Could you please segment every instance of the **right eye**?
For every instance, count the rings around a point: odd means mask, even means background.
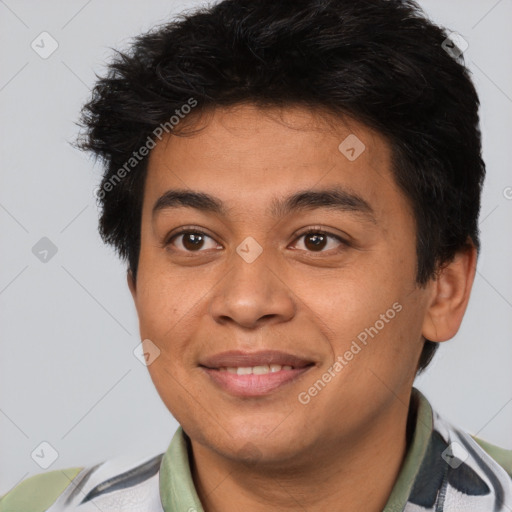
[[[215,249],[220,246],[215,242],[213,238],[203,232],[195,230],[183,230],[171,236],[165,244],[165,248],[172,245],[172,250],[176,250],[188,252],[200,252],[203,250]],[[208,242],[210,246],[208,248]]]

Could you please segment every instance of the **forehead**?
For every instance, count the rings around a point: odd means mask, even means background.
[[[157,144],[150,154],[146,185],[145,202],[155,202],[167,189],[178,188],[204,192],[219,198],[228,205],[258,212],[279,194],[287,195],[299,190],[339,186],[363,196],[376,210],[398,206],[407,208],[407,203],[396,185],[391,168],[391,148],[383,136],[352,119],[298,107],[262,109],[252,105],[239,105],[229,108],[219,108],[183,121],[185,130],[195,130],[192,135],[182,136],[169,135]]]

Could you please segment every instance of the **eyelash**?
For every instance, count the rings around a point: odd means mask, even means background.
[[[300,239],[311,234],[317,234],[332,238],[339,242],[341,246],[347,247],[351,244],[339,236],[319,228],[309,228],[308,230],[296,235],[294,242],[295,243]],[[175,239],[184,234],[194,234],[210,238],[210,239],[214,240],[213,238],[202,230],[191,227],[186,227],[166,239],[162,245],[163,248],[170,246]],[[191,254],[205,252],[200,249],[197,251],[192,251],[176,249],[178,251],[185,252]],[[306,251],[313,254],[316,253],[323,253],[332,251],[332,249],[326,251],[322,250],[318,251]]]

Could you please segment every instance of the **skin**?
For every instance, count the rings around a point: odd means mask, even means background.
[[[475,272],[476,250],[470,245],[423,288],[416,284],[416,231],[411,205],[392,177],[389,146],[382,136],[354,120],[335,118],[298,107],[260,109],[251,105],[237,105],[193,121],[203,129],[194,136],[165,138],[151,151],[143,202],[140,257],[136,284],[129,272],[128,282],[139,315],[141,339],[151,339],[162,352],[148,368],[157,390],[169,410],[192,440],[192,475],[205,511],[330,510],[377,512],[383,510],[399,472],[406,449],[406,423],[411,390],[424,338],[442,342],[456,335],[466,308]],[[198,365],[202,357],[233,349],[249,351],[273,349],[296,354],[316,364],[298,379],[263,397],[235,397],[220,389]],[[363,198],[373,209],[373,219],[361,212],[318,207],[289,212],[278,217],[271,214],[272,201],[306,189],[317,190],[337,186]],[[397,302],[402,308],[307,405],[298,400],[350,347],[358,334],[374,324]],[[153,217],[152,210],[159,197],[172,188],[208,193],[225,203],[226,213],[222,215],[181,206],[161,210]],[[337,148],[349,134],[355,134],[367,147],[355,161],[349,161]],[[235,249],[250,235],[264,250],[252,264],[241,258]],[[205,232],[204,245],[194,249],[188,236],[171,236],[184,226]],[[319,249],[303,231],[320,228],[332,234]]]

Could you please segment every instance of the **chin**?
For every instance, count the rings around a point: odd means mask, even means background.
[[[211,432],[203,432],[203,438],[207,438],[207,444],[214,450],[228,458],[255,463],[270,462],[274,463],[282,460],[288,460],[297,455],[297,450],[304,447],[306,440],[303,432],[298,432],[299,426],[295,427],[288,424],[280,429],[281,417],[278,421],[262,423],[257,421],[231,424],[225,430],[219,429],[213,437]],[[292,431],[296,435],[291,435]]]

